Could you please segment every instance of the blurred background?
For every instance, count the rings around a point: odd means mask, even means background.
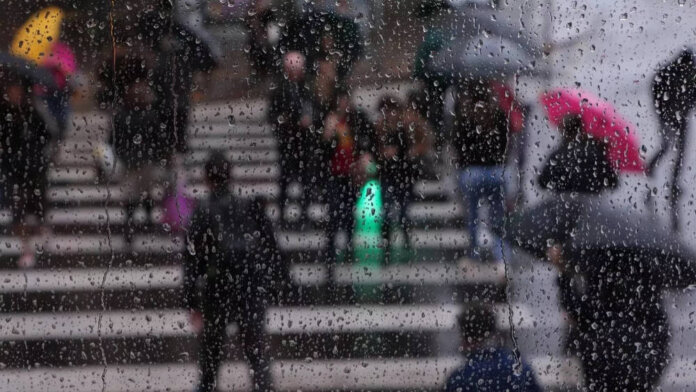
[[[696,70],[692,49],[696,3],[691,1],[449,0],[304,0],[0,1],[0,81],[2,85],[0,251],[0,390],[157,391],[213,390],[253,390],[374,391],[423,390],[683,391],[693,389],[695,360],[693,306],[696,179],[692,111],[696,98]],[[209,261],[223,246],[244,267],[233,271]]]

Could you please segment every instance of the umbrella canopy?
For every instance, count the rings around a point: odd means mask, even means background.
[[[7,53],[0,52],[0,76],[9,73],[23,78],[31,84],[37,84],[45,87],[49,89],[55,89],[56,85],[50,72],[47,70],[36,66],[32,63],[26,60],[11,55]]]
[[[437,53],[430,63],[430,70],[437,73],[450,75],[450,78],[459,80],[474,79],[490,79],[499,80],[506,79],[518,74],[545,74],[546,70],[536,66],[535,57],[520,44],[510,39],[499,36],[487,34],[482,34],[464,40],[461,45],[450,49],[444,49]]]
[[[639,151],[639,143],[633,125],[621,117],[616,111],[611,104],[594,96],[587,92],[575,89],[558,89],[542,94],[540,100],[547,112],[549,120],[556,127],[566,115],[577,115],[581,116],[585,131],[598,138],[607,140],[609,146],[608,157],[615,169],[626,172],[644,172],[644,166]]]
[[[614,260],[629,260],[634,263],[638,262],[647,275],[651,275],[665,287],[682,287],[696,283],[696,255],[660,224],[654,215],[616,208],[609,208],[592,197],[562,196],[542,203],[513,219],[507,230],[506,235],[514,245],[539,256],[544,256],[548,246],[554,243],[562,245],[567,257],[575,261],[584,268],[592,269],[598,266],[593,264],[605,262],[608,257]]]
[[[69,75],[75,72],[77,68],[77,63],[74,54],[68,45],[62,42],[57,42],[52,46],[49,55],[44,58],[42,65],[48,67],[55,68],[65,75]]]
[[[64,15],[63,11],[59,7],[51,6],[42,9],[33,14],[18,30],[13,39],[10,49],[10,53],[15,56],[23,58],[37,64],[42,63],[44,57],[48,55],[52,46],[59,38],[61,25]]]

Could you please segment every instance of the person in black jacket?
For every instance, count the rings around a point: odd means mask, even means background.
[[[407,218],[407,209],[409,204],[414,197],[413,188],[416,181],[421,177],[426,156],[430,149],[430,129],[428,124],[411,105],[406,107],[395,97],[391,96],[384,96],[379,104],[380,117],[375,126],[376,136],[376,157],[379,165],[384,213],[384,222],[382,228],[382,233],[385,250],[385,259],[391,263],[391,230],[393,223],[403,230],[407,249],[411,249],[410,232],[410,225]]]
[[[586,133],[583,129],[582,119],[578,116],[571,115],[563,118],[560,126],[563,140],[560,146],[550,156],[538,179],[540,186],[558,192],[597,193],[616,187],[618,183],[618,176],[607,157],[606,144]]]
[[[229,322],[234,321],[239,325],[239,336],[242,348],[253,374],[253,391],[269,391],[272,387],[267,342],[264,333],[265,309],[278,298],[281,285],[287,282],[286,275],[270,222],[266,217],[260,201],[256,200],[246,200],[236,197],[229,191],[230,165],[222,153],[214,153],[205,166],[206,179],[210,189],[210,196],[199,205],[193,215],[188,234],[188,247],[184,279],[184,303],[191,311],[191,322],[195,330],[202,330],[202,339],[199,351],[199,363],[201,375],[198,391],[212,391],[215,387],[218,369],[221,362],[226,328]]]
[[[659,163],[672,146],[676,151],[673,164],[670,188],[670,201],[672,228],[678,231],[679,223],[678,200],[680,196],[680,189],[679,182],[686,146],[687,134],[690,114],[696,106],[696,64],[693,51],[689,49],[685,49],[673,60],[658,71],[655,76],[651,87],[654,105],[660,124],[659,132],[661,137],[661,143],[658,151],[652,159],[647,164],[647,175],[653,176]]]
[[[502,226],[504,215],[505,186],[504,169],[507,157],[508,137],[508,122],[505,114],[494,100],[488,82],[484,80],[475,80],[466,84],[459,90],[455,110],[455,122],[452,137],[452,144],[456,159],[456,166],[459,171],[458,180],[461,191],[465,198],[468,211],[467,216],[470,250],[469,256],[475,259],[481,259],[478,241],[478,233],[479,223],[478,218],[479,202],[483,200],[488,201],[491,225],[494,233]],[[503,261],[503,239],[494,239],[492,247],[494,261]]]
[[[36,261],[34,251],[28,242],[32,230],[44,223],[44,199],[47,182],[48,159],[45,151],[51,137],[45,123],[36,111],[30,93],[29,82],[6,71],[0,84],[0,148],[0,179],[3,201],[9,205],[12,212],[13,224],[17,233],[22,239],[22,254],[17,262],[20,267],[32,267]]]
[[[287,191],[290,184],[294,181],[298,181],[302,186],[301,213],[305,212],[309,202],[307,195],[310,181],[313,174],[311,170],[307,170],[313,157],[313,147],[317,142],[311,131],[313,127],[313,109],[310,95],[305,82],[305,56],[298,52],[293,51],[285,54],[283,58],[283,74],[280,78],[278,85],[272,92],[268,117],[268,121],[274,127],[280,158],[280,194],[278,199],[281,221],[285,219],[284,212],[287,201]]]
[[[647,274],[644,268],[634,268],[651,259],[651,255],[641,253],[635,254],[624,250],[614,251],[588,251],[583,253],[584,261],[566,259],[562,245],[554,244],[548,248],[547,256],[560,272],[558,280],[562,306],[570,317],[571,322],[566,345],[569,352],[582,361],[585,381],[591,391],[652,391],[667,364],[669,337],[667,315],[662,304],[660,277]],[[540,185],[557,193],[599,194],[618,185],[618,176],[607,157],[606,144],[585,134],[580,116],[567,116],[561,121],[562,144],[550,157],[539,178]],[[649,347],[645,352],[641,347]]]
[[[322,149],[325,153],[326,171],[327,178],[323,185],[326,192],[325,198],[329,208],[326,230],[328,239],[327,264],[333,267],[337,252],[335,245],[337,235],[340,230],[344,230],[348,238],[347,254],[351,254],[352,232],[354,224],[354,208],[359,190],[358,185],[355,180],[358,159],[365,153],[370,153],[375,146],[374,141],[374,133],[371,123],[365,114],[352,105],[348,91],[341,88],[337,94],[335,100],[336,104],[332,111],[325,116],[322,134]]]

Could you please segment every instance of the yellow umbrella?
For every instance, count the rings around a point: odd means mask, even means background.
[[[42,62],[44,57],[48,54],[53,43],[58,40],[62,21],[64,14],[60,7],[51,6],[40,10],[35,13],[20,27],[15,35],[10,49],[10,53],[15,56],[20,57],[38,64]]]

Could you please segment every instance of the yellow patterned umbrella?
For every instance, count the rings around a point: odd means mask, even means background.
[[[15,56],[20,57],[38,64],[42,63],[44,56],[49,55],[51,46],[59,39],[62,20],[65,14],[59,7],[51,6],[42,9],[33,14],[18,30],[13,39],[10,49],[10,53]]]

